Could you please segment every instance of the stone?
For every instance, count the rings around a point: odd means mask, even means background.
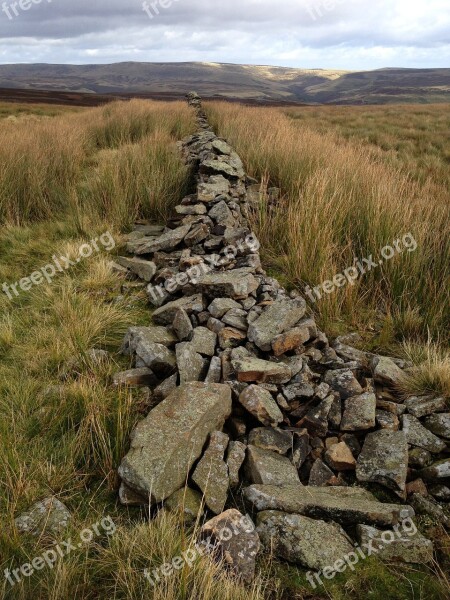
[[[438,454],[446,449],[446,443],[432,433],[422,425],[420,421],[411,415],[404,414],[401,419],[402,421],[402,429],[406,436],[407,440],[410,445],[422,448],[434,454]]]
[[[275,337],[272,343],[272,349],[275,355],[276,356],[280,356],[294,350],[297,350],[310,340],[311,336],[310,331],[308,327],[298,327]]]
[[[390,357],[374,356],[371,361],[371,367],[374,379],[378,383],[391,387],[395,387],[402,384],[405,379],[405,374],[395,363]]]
[[[119,499],[121,504],[125,506],[138,507],[147,507],[149,503],[148,499],[137,493],[126,485],[124,482],[122,482],[119,489]]]
[[[433,546],[432,542],[419,533],[413,522],[409,521],[399,528],[397,534],[390,530],[382,531],[370,526],[358,524],[356,530],[360,547],[368,547],[369,545],[376,551],[376,555],[381,559],[390,561],[421,564],[425,564],[433,562]]]
[[[173,375],[163,381],[154,389],[153,394],[153,399],[158,402],[163,400],[177,387],[178,379],[178,373],[174,373]]]
[[[199,201],[207,203],[211,202],[219,196],[226,195],[230,192],[230,182],[221,175],[213,176],[209,178],[207,183],[199,183],[197,190],[197,195]]]
[[[46,533],[56,536],[62,533],[67,527],[71,519],[71,515],[67,507],[55,497],[49,497],[34,504],[25,512],[15,519],[15,525],[18,532],[22,534],[30,534],[35,536],[39,536]]]
[[[422,479],[416,479],[415,481],[409,482],[406,486],[406,493],[408,497],[412,494],[417,493],[424,496],[428,496],[428,490],[425,484]]]
[[[250,383],[270,383],[281,384],[286,383],[292,378],[292,372],[287,364],[271,362],[256,358],[250,357],[246,357],[242,359],[235,359],[231,362],[238,377],[238,381]]]
[[[133,355],[136,351],[137,344],[141,341],[144,340],[151,343],[156,343],[171,347],[178,341],[175,335],[165,327],[131,327],[125,336],[121,349],[121,353],[128,356]]]
[[[189,247],[193,247],[202,242],[209,236],[210,232],[210,228],[206,223],[202,223],[197,225],[194,225],[184,239],[184,243]]]
[[[433,457],[431,453],[421,448],[412,448],[409,452],[408,466],[420,469],[430,465],[433,461]]]
[[[183,341],[190,340],[193,334],[193,327],[190,319],[187,313],[184,309],[181,308],[176,311],[172,326],[174,331],[177,336],[179,341]]]
[[[289,456],[291,461],[297,469],[300,469],[304,463],[311,452],[310,439],[307,429],[299,430],[294,432],[293,443],[293,449]]]
[[[223,316],[222,321],[227,325],[239,330],[246,331],[248,330],[247,312],[241,309],[231,309]]]
[[[191,343],[194,349],[200,354],[204,356],[212,357],[214,356],[217,342],[217,334],[205,327],[200,326],[194,329],[193,335]]]
[[[351,471],[356,469],[356,461],[350,449],[345,442],[340,442],[330,447],[325,454],[325,462],[333,469],[337,471]]]
[[[331,407],[330,411],[328,414],[328,420],[330,428],[334,430],[340,430],[342,421],[343,414],[342,407],[342,402],[343,402],[337,392],[334,392],[334,400]]]
[[[358,458],[356,470],[357,481],[366,483],[371,482],[380,484],[403,496],[405,492],[408,464],[408,449],[407,440],[404,432],[394,432],[386,430],[381,430],[370,434],[366,437],[363,448]]]
[[[394,414],[388,411],[376,410],[376,423],[381,429],[385,429],[393,431],[398,431],[400,427],[400,421],[398,417]]]
[[[205,378],[205,383],[220,383],[222,374],[222,367],[221,358],[214,356],[216,357],[212,357],[209,367],[208,372]]]
[[[221,319],[229,310],[236,309],[241,309],[241,305],[233,299],[229,298],[215,298],[212,302],[208,307],[208,311],[213,317],[217,319]]]
[[[238,441],[230,441],[227,454],[227,463],[229,478],[230,487],[235,488],[239,486],[240,482],[239,472],[245,460],[246,454],[246,445]]]
[[[446,458],[431,465],[420,472],[420,477],[427,481],[437,481],[443,479],[450,478],[450,458]]]
[[[176,360],[174,352],[169,349],[164,345],[151,342],[143,338],[136,344],[136,367],[141,367],[145,366],[152,370],[157,375],[163,377],[171,375],[174,371],[176,367]]]
[[[181,205],[174,207],[177,214],[182,216],[191,215],[204,215],[207,213],[207,209],[204,204],[196,204],[192,205]]]
[[[440,502],[446,502],[446,503],[450,502],[450,489],[447,485],[437,484],[431,486],[429,490],[431,494],[434,498]]]
[[[118,257],[116,260],[118,264],[127,269],[136,275],[141,279],[147,282],[151,282],[155,275],[157,271],[157,265],[153,262],[141,259],[135,258]]]
[[[450,413],[443,414],[437,414],[429,416],[425,419],[423,423],[426,428],[434,434],[442,438],[450,440]]]
[[[413,494],[409,499],[410,502],[417,514],[428,516],[439,524],[450,528],[450,518],[446,514],[442,506],[440,506],[432,497],[425,497],[419,494]]]
[[[334,472],[318,457],[313,464],[310,472],[309,477],[308,485],[314,487],[324,487],[331,484],[335,476]]]
[[[184,297],[166,304],[154,311],[152,317],[154,322],[159,325],[172,325],[177,312],[180,308],[185,310],[189,316],[190,314],[202,312],[204,308],[203,297],[199,294],[188,297]]]
[[[170,251],[175,249],[184,239],[191,229],[191,225],[187,224],[175,229],[168,231],[159,237],[151,239],[139,245],[134,249],[134,254],[139,255],[152,254],[159,251]]]
[[[193,524],[204,515],[203,506],[203,499],[202,494],[195,490],[188,488],[184,488],[175,492],[165,501],[164,506],[165,509],[170,512],[182,515],[183,522],[188,525]]]
[[[260,316],[249,325],[248,334],[249,340],[254,343],[263,351],[270,351],[275,338],[295,326],[304,315],[306,311],[306,302],[301,298],[293,300],[282,300],[274,303],[266,308]]]
[[[213,206],[213,208],[209,211],[208,216],[216,222],[223,226],[228,227],[232,227],[235,225],[236,221],[232,214],[232,213],[225,201],[222,200]]]
[[[267,450],[277,452],[282,455],[286,455],[293,447],[293,434],[287,431],[272,427],[265,427],[263,428],[257,428],[252,430],[249,435],[249,444]]]
[[[143,386],[154,387],[159,381],[151,369],[144,367],[142,368],[129,370],[115,374],[113,378],[113,383],[115,386],[138,387]]]
[[[359,363],[360,367],[367,369],[369,366],[371,357],[370,353],[365,352],[343,343],[338,338],[333,345],[333,348],[336,352],[338,356],[346,361],[355,362]]]
[[[414,516],[414,511],[410,506],[404,505],[387,504],[379,502],[368,492],[360,488],[344,487],[321,487],[300,486],[252,485],[244,490],[244,497],[257,511],[274,510],[303,515],[317,519],[332,520],[344,525],[358,523],[384,527],[394,526],[402,522],[406,518]]]
[[[244,582],[250,583],[255,578],[256,560],[261,544],[253,523],[249,517],[242,515],[237,509],[231,509],[208,521],[202,528],[200,536],[204,539],[209,539],[209,545],[213,546],[216,552],[228,568],[236,577]]]
[[[351,370],[345,369],[340,370],[331,370],[326,372],[324,380],[331,388],[339,393],[342,399],[345,399],[361,395],[364,391]]]
[[[360,395],[351,397],[345,400],[345,407],[340,427],[342,431],[361,431],[374,428],[376,424],[376,396],[372,393],[365,393]]]
[[[257,519],[257,531],[264,546],[277,557],[313,570],[325,569],[344,557],[353,552],[354,548],[350,540],[340,526],[332,522],[328,523],[321,520],[315,520],[304,516],[277,511],[268,510],[259,513]]]
[[[405,403],[408,413],[419,419],[425,416],[432,415],[439,412],[445,412],[447,405],[445,398],[413,397],[406,400]]]
[[[152,504],[161,502],[183,486],[193,465],[201,455],[206,442],[212,432],[220,430],[231,413],[231,391],[228,385],[196,383],[190,383],[178,387],[143,420],[139,422],[131,436],[131,449],[123,460],[119,470],[119,474],[127,486],[144,496],[149,496]]]
[[[382,398],[377,397],[377,408],[384,411],[389,412],[394,415],[399,417],[406,412],[406,406],[402,404],[399,404],[395,402],[381,399]]]
[[[283,416],[277,404],[273,398],[272,394],[260,386],[254,385],[250,385],[239,395],[239,401],[242,405],[242,406],[265,426],[275,426],[283,421]]]
[[[253,275],[245,270],[234,269],[229,271],[208,273],[202,277],[198,285],[200,291],[211,297],[227,297],[233,299],[242,299],[247,297],[253,293],[258,288],[259,282]]]
[[[176,345],[176,362],[178,367],[180,378],[180,384],[183,385],[185,383],[199,381],[201,380],[205,367],[205,362],[201,355],[195,351],[195,346],[190,342],[184,342]]]
[[[328,417],[332,406],[334,402],[334,396],[331,395],[324,400],[317,406],[308,411],[306,415],[297,425],[297,427],[307,428],[309,434],[314,436],[315,435],[322,437],[326,437],[328,430]]]
[[[216,431],[211,434],[208,446],[203,456],[199,462],[191,478],[201,490],[207,507],[215,514],[219,514],[223,512],[227,500],[229,483],[228,474],[228,467],[224,461],[224,457],[229,441],[228,436],[220,431]]]
[[[245,332],[229,327],[224,327],[219,330],[218,334],[218,338],[220,347],[224,350],[237,347],[245,343],[246,339],[246,335]]]
[[[279,453],[266,450],[249,445],[247,449],[247,457],[245,465],[246,476],[251,483],[278,485],[288,485],[297,484],[301,485],[297,470],[288,458],[280,455]]]
[[[200,166],[200,173],[203,174],[222,175],[229,179],[238,179],[244,176],[243,170],[238,170],[223,160],[215,159],[209,159],[202,162]]]

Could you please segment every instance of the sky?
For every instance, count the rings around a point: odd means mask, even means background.
[[[178,62],[191,61],[270,65],[306,68],[365,70],[389,67],[450,67],[450,0],[147,0],[145,7],[142,0],[0,0],[0,63],[109,63],[127,61],[160,62]]]

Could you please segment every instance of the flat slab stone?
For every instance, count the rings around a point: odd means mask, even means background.
[[[247,457],[245,465],[246,474],[249,481],[256,484],[279,485],[293,485],[297,484],[301,485],[297,470],[290,460],[276,452],[274,452],[249,445],[247,449]]]
[[[183,342],[176,345],[176,362],[179,371],[181,384],[198,381],[202,380],[202,375],[205,368],[205,361],[200,354],[196,352],[195,347],[191,342]]]
[[[157,271],[157,267],[154,262],[143,260],[144,259],[121,257],[117,257],[116,262],[123,267],[130,271],[136,275],[141,279],[147,282],[151,282]]]
[[[233,299],[245,299],[257,289],[259,285],[258,280],[250,273],[236,269],[222,272],[212,272],[202,276],[197,288],[202,292],[211,297],[227,297]]]
[[[282,455],[286,455],[288,451],[293,450],[294,442],[292,433],[278,428],[270,427],[265,427],[263,428],[256,428],[251,431],[249,435],[249,444],[267,450],[276,452]]]
[[[158,237],[145,242],[135,248],[134,253],[138,255],[152,254],[159,251],[170,251],[176,248],[180,244],[191,229],[191,225],[188,224],[167,232]]]
[[[429,416],[424,420],[424,424],[426,428],[434,434],[442,438],[450,439],[450,413],[443,413]]]
[[[196,383],[190,383],[176,389],[160,404],[150,412],[147,418],[138,423],[131,437],[131,448],[119,468],[119,474],[127,486],[146,497],[150,497],[152,504],[159,503],[184,486],[187,476],[193,465],[201,455],[210,434],[214,431],[221,430],[225,421],[231,415],[231,390],[228,385]]]
[[[193,480],[203,493],[204,499],[207,506],[213,513],[218,514],[223,512],[227,500],[229,484],[228,471],[227,465],[224,461],[224,457],[229,441],[229,437],[223,433],[218,431],[212,433],[210,438],[208,447],[198,464],[192,476]]]
[[[202,294],[197,294],[189,297],[184,297],[168,303],[154,311],[152,317],[155,324],[162,325],[171,325],[179,309],[184,309],[187,314],[198,313],[203,311],[204,305]]]
[[[422,417],[445,411],[447,407],[447,403],[444,397],[437,398],[423,397],[413,397],[406,400],[405,403],[409,414],[411,414],[417,418],[422,418]]]
[[[441,479],[450,478],[450,457],[437,462],[426,468],[420,472],[420,477],[428,481],[437,481]]]
[[[361,386],[351,370],[347,369],[343,369],[339,370],[335,370],[327,371],[325,375],[324,380],[331,388],[339,393],[342,399],[358,396],[362,394],[364,390]]]
[[[422,425],[418,419],[411,415],[404,415],[401,417],[402,425],[402,429],[406,436],[407,440],[410,445],[425,449],[434,454],[438,454],[442,452],[447,448],[446,443]]]
[[[398,493],[402,494],[405,493],[408,464],[408,444],[404,432],[394,432],[386,430],[382,430],[369,434],[366,438],[363,448],[358,458],[356,470],[356,475],[359,482],[372,482],[381,484]]]
[[[429,540],[419,533],[412,520],[407,520],[398,530],[398,534],[391,531],[382,531],[370,526],[362,525],[357,525],[357,535],[360,546],[365,546],[371,544],[373,548],[377,550],[376,555],[383,560],[399,562],[422,564],[433,562],[433,543]]]
[[[279,384],[286,383],[292,378],[292,372],[287,364],[271,362],[251,357],[245,357],[241,359],[233,359],[232,365],[238,377],[238,381],[252,383],[272,383]]]
[[[284,300],[276,302],[272,305],[266,308],[260,316],[248,326],[248,337],[250,341],[255,343],[261,350],[270,351],[275,338],[295,326],[305,314],[306,310],[306,302],[301,298],[293,300]]]
[[[340,427],[342,431],[361,431],[371,429],[376,426],[376,395],[372,393],[365,393],[358,396],[355,396],[345,399],[345,407]]]
[[[257,521],[257,531],[263,544],[278,557],[293,563],[315,570],[320,570],[332,565],[337,561],[352,552],[354,548],[348,537],[339,525],[335,523],[330,523],[295,514],[290,514],[278,511],[263,511],[258,514]]]
[[[207,183],[199,183],[197,190],[198,200],[207,203],[213,201],[217,197],[223,195],[227,195],[230,190],[230,182],[226,178],[220,175],[210,177]]]
[[[173,347],[177,341],[177,339],[175,335],[165,327],[142,327],[137,326],[129,328],[122,343],[121,352],[123,354],[129,356],[135,353],[137,345],[139,342],[144,340],[150,343],[155,343],[164,345],[168,347]]]
[[[244,497],[253,506],[256,511],[275,510],[291,513],[300,514],[314,518],[332,520],[344,524],[361,523],[371,525],[386,527],[398,524],[406,518],[414,516],[414,510],[409,506],[380,503],[371,494],[360,488],[336,487],[285,486],[263,485],[252,485],[244,490]]]
[[[405,374],[395,363],[391,358],[377,355],[371,359],[371,367],[375,381],[384,385],[394,387],[404,382],[405,378]]]

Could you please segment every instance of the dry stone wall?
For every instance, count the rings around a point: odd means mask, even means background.
[[[116,375],[116,384],[150,387],[153,408],[132,434],[131,448],[120,466],[120,500],[128,506],[157,505],[169,510],[184,510],[187,519],[218,515],[203,527],[208,533],[225,523],[235,523],[244,505],[256,520],[256,532],[241,532],[225,542],[218,538],[217,545],[225,549],[231,567],[245,579],[251,579],[260,543],[271,545],[280,557],[315,570],[331,564],[350,551],[355,539],[375,538],[418,512],[428,512],[449,523],[440,502],[449,500],[450,461],[449,457],[450,419],[444,398],[410,398],[406,402],[394,391],[408,366],[404,362],[354,349],[351,338],[339,338],[332,345],[320,330],[301,295],[288,292],[262,269],[258,241],[250,228],[248,219],[259,184],[247,176],[241,159],[226,141],[217,137],[209,125],[198,95],[191,93],[188,101],[197,114],[199,131],[179,145],[196,176],[196,192],[182,200],[165,228],[141,224],[129,237],[128,250],[132,257],[120,257],[120,268],[148,283],[148,299],[153,308],[153,327],[131,327],[121,350],[133,360],[133,369]],[[432,560],[433,545],[419,534],[406,540],[397,536],[392,553],[414,563]],[[380,503],[370,490],[385,489],[392,501]]]

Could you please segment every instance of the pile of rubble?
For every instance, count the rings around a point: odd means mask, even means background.
[[[450,415],[444,398],[425,397],[402,399],[395,391],[409,365],[402,361],[355,350],[351,336],[330,343],[311,316],[305,301],[299,294],[289,294],[261,268],[258,241],[249,228],[248,219],[260,186],[246,175],[241,159],[225,140],[218,138],[210,128],[198,95],[191,94],[188,101],[196,109],[200,130],[180,146],[197,174],[197,192],[183,199],[166,228],[140,224],[129,237],[128,250],[132,257],[119,257],[116,268],[147,282],[149,302],[154,306],[153,326],[130,328],[121,350],[133,360],[132,370],[117,374],[115,384],[150,388],[152,409],[133,431],[130,450],[120,466],[120,500],[128,506],[161,505],[167,510],[183,510],[186,518],[195,519],[205,514],[219,515],[203,527],[210,534],[238,520],[238,507],[256,514],[256,532],[242,532],[216,543],[231,566],[246,579],[251,579],[260,541],[283,558],[315,570],[331,564],[353,549],[355,538],[362,544],[380,538],[383,530],[397,526],[417,513],[430,513],[448,524],[442,504],[450,500]],[[418,533],[411,537],[399,536],[380,553],[412,562],[429,562],[433,556],[433,545]],[[395,502],[382,503],[368,490],[386,489]]]

